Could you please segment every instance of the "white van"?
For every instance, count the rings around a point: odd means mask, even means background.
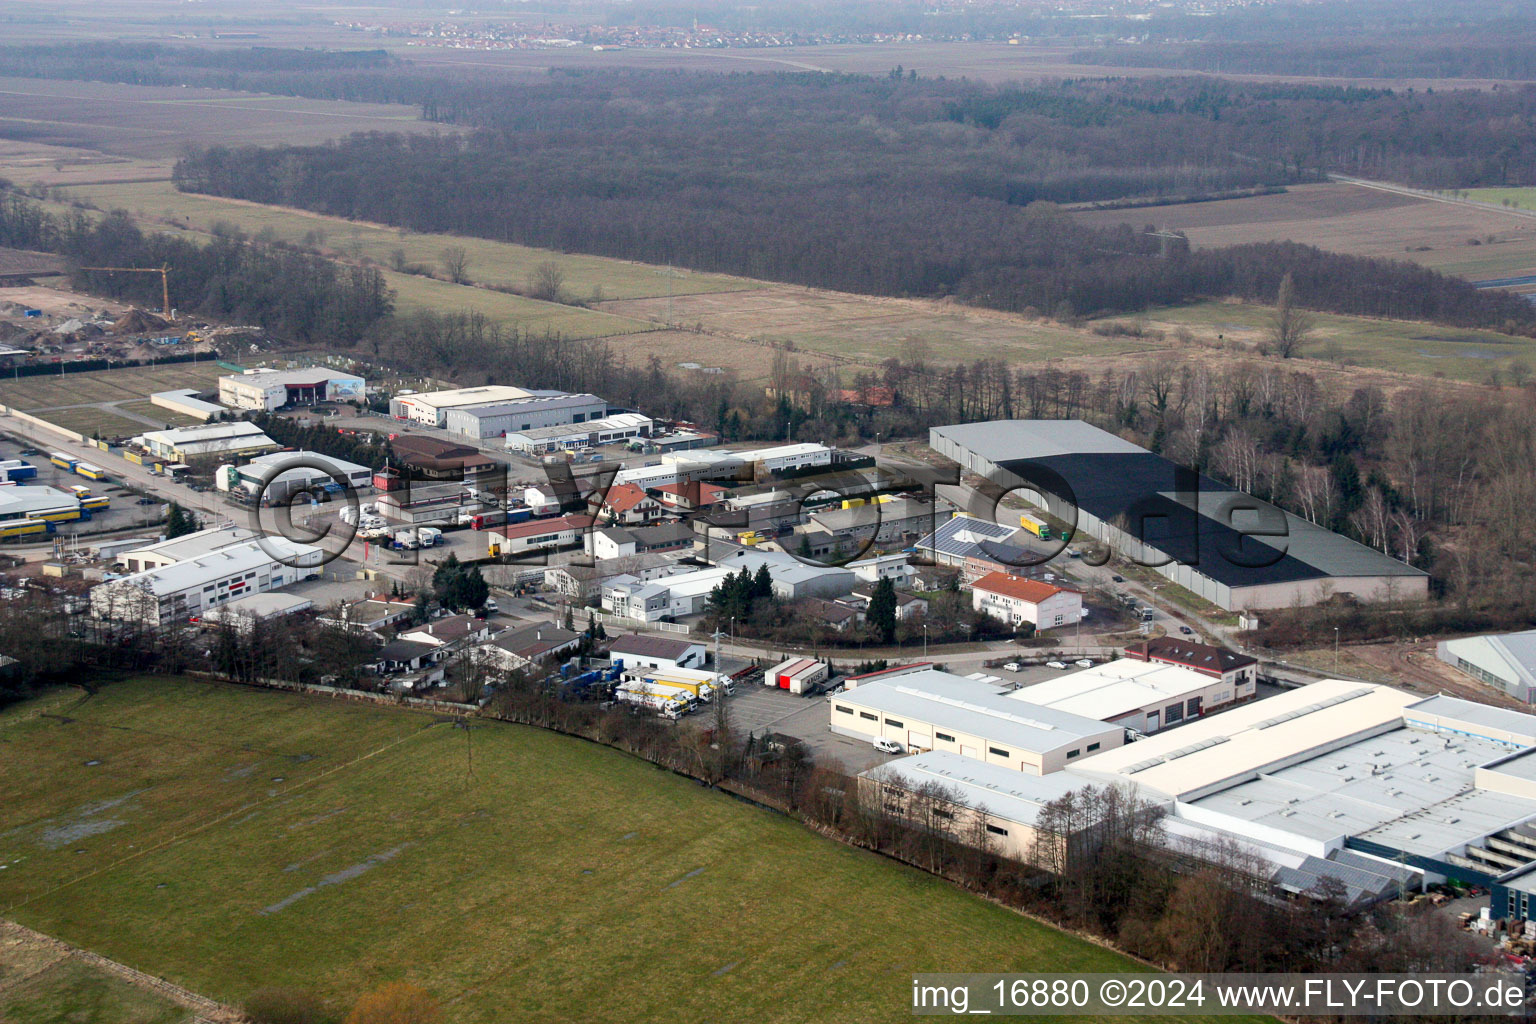
[[[876,737],[873,741],[873,745],[876,750],[887,753],[896,754],[904,754],[906,751],[902,744],[896,741],[882,737]]]

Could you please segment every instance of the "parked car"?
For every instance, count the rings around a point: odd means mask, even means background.
[[[1112,575],[1112,581],[1116,583],[1121,583],[1125,582],[1123,576],[1116,574]]]
[[[1194,631],[1192,628],[1182,624],[1179,628],[1181,633],[1187,635],[1192,635]]]
[[[896,754],[902,754],[906,752],[902,744],[896,741],[882,737],[878,737],[873,740],[874,748],[882,752]]]
[[[150,505],[157,504],[157,499],[149,497],[142,497],[137,500],[137,505]]]
[[[1092,660],[1084,658],[1076,661],[1075,665],[1081,668],[1089,668],[1093,667],[1094,663]]]
[[[1022,671],[1023,667],[1021,663],[1017,662],[1010,662],[1004,665],[1004,670],[1012,672],[1017,672]]]
[[[1060,670],[1064,670],[1068,668],[1068,665],[1063,662],[1054,660],[1046,663],[1048,667]]]

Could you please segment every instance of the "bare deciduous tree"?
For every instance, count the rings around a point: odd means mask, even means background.
[[[469,255],[463,247],[457,246],[449,246],[442,250],[440,257],[444,271],[452,282],[456,284],[464,284],[469,283],[468,271],[469,265]]]
[[[544,301],[561,302],[564,293],[565,274],[559,264],[553,261],[545,261],[535,267],[529,286],[531,296]]]
[[[1296,305],[1295,288],[1292,275],[1288,272],[1282,280],[1279,288],[1274,315],[1269,334],[1269,341],[1272,351],[1282,359],[1288,359],[1297,354],[1315,327],[1315,317]]]

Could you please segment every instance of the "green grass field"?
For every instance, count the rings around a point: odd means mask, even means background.
[[[402,310],[432,310],[443,313],[467,310],[480,313],[507,326],[515,325],[538,332],[548,330],[574,337],[602,337],[635,333],[654,329],[655,325],[649,322],[600,311],[541,301],[517,295],[458,285],[425,277],[384,271],[388,286],[396,291],[396,308]]]
[[[229,1003],[264,985],[311,986],[340,1008],[384,979],[404,978],[424,986],[446,1004],[451,1021],[891,1021],[907,1019],[911,971],[1134,970],[1109,952],[1006,911],[921,874],[822,839],[782,817],[748,806],[609,749],[528,728],[481,722],[468,732],[431,715],[176,679],[140,679],[107,686],[92,697],[59,690],[0,714],[0,914]]]
[[[74,407],[39,411],[33,414],[64,428],[79,433],[88,438],[97,436],[109,438],[131,436],[156,428],[135,419],[117,414],[112,409],[93,406]]]
[[[66,374],[11,378],[0,377],[0,403],[26,411],[87,403],[145,400],[146,395],[154,392],[184,388],[206,389],[214,386],[218,377],[230,373],[211,360],[195,363],[180,363]]]
[[[179,1024],[190,1019],[194,1014],[160,995],[137,987],[119,978],[73,959],[62,959],[12,985],[0,984],[0,1020],[10,1024],[95,1024]]]
[[[1336,358],[1353,365],[1481,383],[1494,370],[1503,372],[1517,358],[1536,368],[1536,341],[1486,330],[1472,330],[1411,322],[1382,320],[1318,313],[1313,337],[1302,347],[1301,356],[1309,358]],[[1270,307],[1221,302],[1208,302],[1188,306],[1156,310],[1147,315],[1148,322],[1165,328],[1187,327],[1202,340],[1215,340],[1218,333],[1228,340],[1253,343],[1262,340],[1274,313]]]
[[[1477,201],[1536,211],[1536,188],[1524,187],[1513,187],[1509,188],[1476,188],[1467,190],[1467,198]]]
[[[194,417],[156,405],[148,399],[138,401],[121,403],[117,408],[172,426],[186,426],[197,425],[205,422]]]

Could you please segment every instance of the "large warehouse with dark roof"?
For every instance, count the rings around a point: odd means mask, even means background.
[[[930,446],[969,472],[986,477],[1005,490],[1035,491],[1050,514],[1227,610],[1262,609],[1311,604],[1343,592],[1362,600],[1409,599],[1427,596],[1428,576],[1424,572],[1172,462],[1081,420],[1011,420],[935,427],[930,431]]]

